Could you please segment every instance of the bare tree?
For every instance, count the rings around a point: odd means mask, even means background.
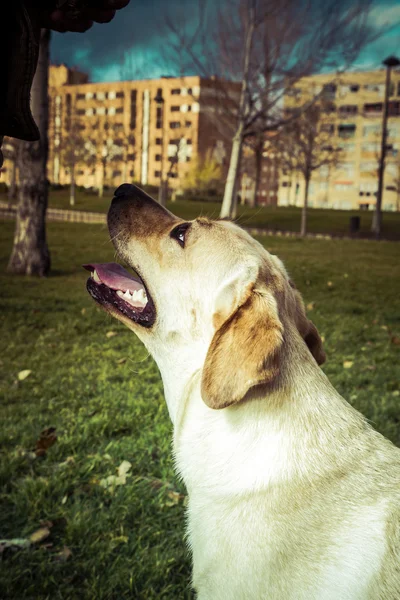
[[[61,161],[63,166],[68,168],[70,177],[70,204],[72,207],[75,203],[75,188],[76,176],[75,178],[76,167],[81,163],[85,163],[86,167],[94,164],[95,158],[93,154],[93,149],[90,143],[87,142],[82,134],[82,129],[85,127],[80,119],[72,118],[68,132],[63,138],[61,144]]]
[[[50,268],[50,255],[46,241],[45,218],[48,200],[48,188],[46,174],[46,168],[48,149],[48,76],[50,31],[42,30],[41,34],[39,59],[31,91],[31,103],[32,113],[40,132],[40,140],[33,142],[20,141],[19,174],[19,182],[18,203],[13,247],[7,270],[11,272],[20,274],[45,276]]]
[[[245,139],[280,126],[285,120],[280,109],[283,96],[299,79],[328,67],[332,70],[343,70],[354,61],[363,47],[372,37],[367,23],[370,7],[369,0],[357,0],[350,4],[345,0],[310,0],[306,2],[265,0],[232,0],[227,11],[225,5],[215,3],[211,9],[206,0],[198,0],[198,24],[196,28],[182,26],[182,19],[167,20],[176,57],[183,59],[182,72],[195,68],[204,78],[216,73],[231,82],[240,82],[240,90],[236,100],[232,102],[232,88],[220,81],[221,103],[224,108],[223,115],[218,110],[216,124],[230,126],[232,133],[232,147],[221,212],[221,217],[234,216],[236,202],[236,191],[242,147]],[[309,100],[288,119],[292,120],[313,101]]]
[[[330,122],[326,118],[326,112],[323,104],[313,104],[306,109],[294,120],[283,127],[271,141],[274,145],[279,155],[281,167],[291,172],[298,172],[303,178],[305,183],[300,232],[303,237],[307,232],[307,214],[310,182],[314,172],[323,166],[336,167],[341,159],[342,151],[338,148],[332,147],[331,142],[332,135],[329,128]]]

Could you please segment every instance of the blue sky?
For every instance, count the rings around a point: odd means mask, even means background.
[[[165,15],[168,14],[172,19],[189,26],[196,21],[195,0],[131,0],[130,6],[118,12],[112,22],[104,25],[96,24],[85,34],[65,34],[53,33],[51,49],[51,58],[53,62],[74,66],[89,73],[90,80],[95,82],[158,77],[162,75],[179,75],[179,66],[169,57],[170,33],[165,24]],[[371,23],[375,28],[392,24],[391,30],[364,49],[353,68],[357,69],[378,68],[383,58],[393,53],[400,57],[400,3],[392,0],[377,0],[371,15]]]

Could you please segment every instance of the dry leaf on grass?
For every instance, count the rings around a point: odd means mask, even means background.
[[[105,478],[100,480],[100,485],[105,488],[112,488],[116,486],[125,485],[127,479],[128,473],[132,466],[129,461],[124,460],[118,468],[118,475],[111,475]]]
[[[21,381],[25,380],[31,373],[33,371],[29,370],[23,370],[18,373],[18,380]]]
[[[116,363],[117,364],[119,365],[122,364],[126,363],[127,359],[128,358],[121,358],[117,360]]]
[[[306,307],[308,311],[312,311],[314,309],[315,303],[313,302],[311,302],[307,304]]]
[[[62,550],[55,555],[55,560],[59,561],[60,562],[66,562],[72,555],[72,551],[66,546],[64,546]]]
[[[343,368],[348,369],[350,369],[353,365],[354,364],[353,361],[344,361],[343,364]]]
[[[43,430],[40,435],[39,439],[37,440],[36,445],[34,452],[37,456],[44,456],[49,448],[54,445],[57,440],[56,428],[52,427],[48,427]]]
[[[41,542],[48,538],[50,534],[50,529],[47,527],[41,527],[41,528],[37,530],[33,533],[30,535],[29,539],[32,544],[36,544]]]
[[[106,337],[109,338],[111,338],[119,334],[116,333],[118,332],[112,331],[110,331],[106,333]]]
[[[395,345],[400,345],[400,338],[396,336],[392,336],[391,339],[391,343]]]

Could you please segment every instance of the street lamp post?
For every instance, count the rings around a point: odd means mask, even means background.
[[[383,61],[383,64],[386,68],[385,98],[383,108],[382,129],[381,146],[378,173],[378,186],[375,213],[374,211],[372,226],[372,230],[376,235],[377,239],[379,239],[381,234],[382,216],[382,203],[385,163],[386,152],[387,130],[388,109],[390,89],[391,69],[400,65],[400,60],[394,56],[390,56]]]
[[[164,170],[164,116],[164,99],[162,96],[162,91],[158,90],[157,94],[154,99],[156,103],[161,109],[161,150],[160,173],[160,180],[158,197],[158,201],[161,206],[165,206],[166,202],[165,193]]]

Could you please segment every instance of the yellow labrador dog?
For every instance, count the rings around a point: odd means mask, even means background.
[[[91,272],[87,287],[94,299],[136,333],[154,357],[161,372],[169,412],[174,428],[174,452],[177,468],[188,489],[188,537],[193,556],[193,584],[200,600],[400,600],[400,453],[336,392],[318,365],[325,359],[318,331],[306,316],[302,300],[281,262],[235,224],[199,218],[188,223],[174,216],[135,186],[126,184],[117,189],[108,216],[109,231],[117,252],[140,276],[135,279],[116,263],[85,265]]]

